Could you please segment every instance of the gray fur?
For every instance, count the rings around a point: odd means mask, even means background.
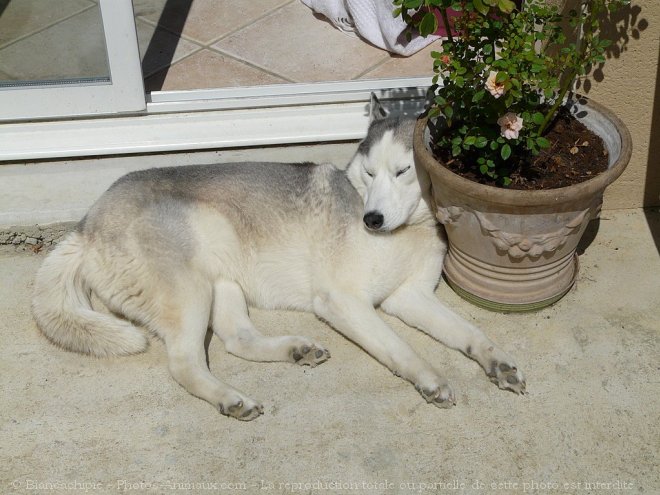
[[[185,217],[193,204],[197,209],[201,204],[228,217],[241,238],[246,242],[287,232],[287,225],[314,221],[321,214],[331,214],[338,226],[361,217],[361,200],[343,172],[330,165],[266,163],[232,163],[228,164],[161,168],[133,172],[116,181],[89,212],[80,229],[83,234],[91,238],[101,235],[108,239],[120,240],[126,233],[127,222],[135,222],[144,217],[153,228],[147,229],[147,233],[156,230],[162,235],[160,239],[144,238],[144,243],[165,242],[183,252],[192,248],[186,243],[190,236]]]
[[[389,131],[393,132],[395,140],[405,145],[408,149],[412,150],[413,142],[412,136],[415,124],[415,120],[404,116],[398,116],[398,117],[375,120],[370,126],[366,138],[358,145],[358,153],[367,154],[369,150],[373,147],[376,142],[380,141],[385,133]]]

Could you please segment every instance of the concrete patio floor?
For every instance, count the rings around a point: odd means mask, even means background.
[[[555,306],[533,314],[496,314],[472,306],[459,298],[442,281],[437,294],[517,358],[527,377],[528,395],[518,397],[491,384],[477,364],[392,319],[386,318],[413,347],[447,376],[457,390],[458,406],[443,411],[425,403],[415,390],[313,316],[299,313],[251,311],[257,327],[269,334],[305,334],[327,344],[333,358],[313,370],[286,364],[254,364],[226,354],[217,337],[210,338],[209,359],[212,372],[265,404],[265,415],[247,424],[219,415],[210,405],[187,394],[169,376],[163,344],[155,340],[145,354],[128,358],[99,360],[59,350],[42,338],[30,317],[29,303],[33,277],[45,254],[0,245],[0,336],[0,374],[4,399],[0,402],[0,493],[128,492],[169,493],[175,491],[229,493],[610,493],[660,493],[660,258],[659,253],[660,211],[604,210],[597,234],[580,258],[581,270],[577,285]]]

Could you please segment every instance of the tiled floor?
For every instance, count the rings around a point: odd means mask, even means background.
[[[430,50],[437,49],[433,44],[410,58],[394,56],[356,37],[341,32],[297,0],[262,0],[237,3],[229,0],[134,0],[135,17],[147,91],[229,87],[298,82],[310,82],[431,75]],[[0,3],[0,80],[51,79],[62,77],[85,77],[102,75],[105,66],[103,41],[99,36],[96,1],[90,0],[58,0],[58,9],[52,9],[52,0],[10,0]]]
[[[58,9],[52,9],[52,0],[11,0],[4,2],[0,1],[0,71],[7,76],[2,79],[17,80],[53,80],[95,77],[107,77],[109,74],[100,14],[97,3],[86,0],[58,0]]]

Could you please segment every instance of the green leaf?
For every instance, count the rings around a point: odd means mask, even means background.
[[[508,76],[507,73],[503,72],[498,72],[496,77],[496,81],[497,83],[501,83],[507,80]]]
[[[467,136],[464,140],[463,142],[464,144],[469,146],[474,145],[476,141],[476,137],[474,136]]]
[[[490,149],[494,151],[498,149],[499,145],[497,141],[496,142],[495,140],[490,142]]]
[[[457,76],[454,81],[455,83],[458,87],[463,88],[464,86],[464,78],[461,76]]]
[[[484,91],[483,89],[474,94],[472,101],[473,103],[477,103],[483,98],[485,94],[485,89]]]
[[[542,148],[549,148],[551,145],[550,141],[544,137],[540,136],[536,138],[536,142],[539,147]]]
[[[508,144],[504,144],[500,150],[500,154],[503,160],[507,160],[510,156],[512,151],[510,145]]]
[[[489,6],[485,5],[482,0],[473,0],[473,4],[475,8],[480,14],[485,15],[487,14],[489,10]]]
[[[423,1],[424,0],[405,0],[404,2],[404,6],[409,9],[416,9],[420,7]]]
[[[437,20],[434,14],[428,11],[424,16],[419,26],[419,31],[422,36],[425,37],[434,33],[438,28],[437,24]]]
[[[459,146],[456,146],[452,147],[452,156],[456,157],[457,156],[461,153],[461,149]]]
[[[487,174],[489,170],[488,166],[484,164],[479,167],[480,172],[485,175],[486,174]]]
[[[512,12],[515,8],[516,6],[514,2],[510,0],[499,0],[498,3],[498,8],[503,12],[508,14]]]
[[[533,122],[538,125],[542,124],[544,120],[544,117],[542,113],[538,112],[537,112],[533,114],[532,119]]]
[[[478,137],[477,137],[475,142],[474,145],[477,148],[483,148],[487,146],[488,142],[487,138],[483,137],[485,136],[480,136]]]
[[[446,106],[443,110],[444,115],[449,119],[451,119],[453,115],[453,110],[452,106]]]

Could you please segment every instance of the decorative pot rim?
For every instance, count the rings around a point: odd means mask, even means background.
[[[428,117],[424,115],[419,118],[415,126],[414,137],[414,152],[427,170],[441,180],[443,186],[460,192],[464,195],[478,199],[487,198],[488,202],[503,206],[543,206],[560,204],[568,200],[572,200],[578,197],[589,197],[602,191],[622,174],[629,162],[632,154],[632,139],[629,131],[623,122],[610,110],[594,101],[581,96],[579,101],[582,105],[590,108],[610,122],[618,133],[621,145],[618,158],[602,173],[583,182],[559,188],[542,190],[518,190],[501,188],[472,181],[457,174],[442,165],[426,146],[425,133],[428,121]]]

